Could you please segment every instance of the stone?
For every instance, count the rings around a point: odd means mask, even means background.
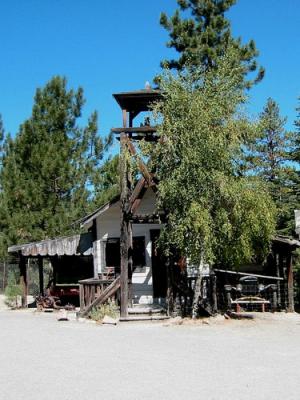
[[[104,324],[117,325],[118,321],[118,320],[113,318],[106,315],[105,315],[102,321],[102,324]]]

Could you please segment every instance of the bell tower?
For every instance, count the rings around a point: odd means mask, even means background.
[[[132,216],[133,210],[137,203],[140,192],[145,184],[149,186],[154,185],[153,176],[148,170],[147,166],[139,156],[136,147],[140,140],[155,142],[158,140],[157,131],[156,127],[150,125],[150,118],[146,116],[144,124],[140,126],[133,126],[134,119],[141,113],[151,111],[151,105],[156,102],[162,99],[161,92],[148,86],[143,90],[113,94],[122,111],[122,127],[118,128],[112,128],[111,130],[120,142],[120,178],[121,200],[121,224],[120,247],[121,271],[120,281],[121,293],[121,318],[126,318],[128,314],[129,286],[132,275]],[[137,164],[142,177],[134,189],[130,169],[130,157],[136,158]]]

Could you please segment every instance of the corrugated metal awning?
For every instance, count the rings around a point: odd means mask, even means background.
[[[32,243],[17,245],[12,246],[8,248],[8,252],[13,253],[20,253],[24,256],[46,256],[81,255],[85,255],[85,256],[93,254],[93,246],[92,235],[91,231],[86,233],[80,234],[68,237],[64,237],[41,241]]]

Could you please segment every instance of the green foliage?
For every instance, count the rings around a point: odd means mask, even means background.
[[[89,209],[93,181],[98,173],[98,166],[102,158],[106,143],[97,135],[97,115],[94,111],[90,117],[85,127],[79,127],[78,121],[82,115],[82,109],[85,101],[81,87],[77,91],[67,89],[67,82],[65,78],[57,76],[49,81],[44,88],[37,89],[31,117],[22,124],[14,140],[8,136],[4,140],[3,147],[1,177],[1,196],[0,227],[5,236],[4,241],[6,245],[10,243],[33,241],[70,233],[74,230],[70,223],[86,214]]]
[[[241,112],[240,105],[246,100],[240,84],[241,80],[240,67],[232,68],[231,57],[235,55],[230,54],[218,61],[219,66],[217,70],[196,69],[193,73],[187,72],[176,77],[168,73],[162,82],[164,101],[156,105],[154,110],[157,118],[161,123],[159,127],[161,142],[152,150],[148,147],[148,153],[151,157],[159,179],[158,196],[159,207],[165,210],[167,215],[167,222],[162,232],[161,243],[170,253],[174,247],[195,262],[199,262],[202,256],[208,262],[234,267],[251,259],[255,254],[263,257],[268,253],[270,238],[274,231],[274,205],[262,181],[257,178],[239,176],[239,168],[242,146],[253,134],[253,128]]]
[[[269,98],[260,116],[259,124],[258,137],[249,147],[246,155],[247,171],[261,177],[267,182],[269,191],[278,209],[277,222],[277,230],[282,233],[288,234],[292,234],[294,225],[294,210],[298,201],[296,187],[297,187],[298,175],[295,167],[295,163],[292,163],[292,149],[294,146],[295,134],[284,129],[286,118],[281,118],[280,113],[279,106],[273,99]]]
[[[112,318],[116,318],[119,317],[119,309],[113,300],[109,300],[107,303],[103,304],[98,307],[94,307],[91,311],[88,316],[91,319],[96,321],[100,321],[106,316],[108,316]]]
[[[233,47],[237,50],[235,59],[231,60],[233,68],[239,64],[242,68],[239,72],[242,77],[257,70],[257,65],[256,58],[258,54],[254,41],[250,40],[247,44],[243,45],[240,38],[233,38],[231,33],[230,22],[224,15],[229,8],[236,3],[236,0],[177,0],[179,7],[173,16],[169,17],[164,13],[161,14],[160,21],[161,25],[169,32],[170,40],[167,44],[168,47],[173,48],[180,54],[178,59],[166,60],[162,62],[162,66],[173,69],[182,70],[188,66],[196,67],[201,66],[209,69],[214,68],[218,65],[219,57],[225,55],[229,47]],[[264,72],[264,68],[259,67],[256,79],[244,82],[245,86],[249,87],[263,78]]]
[[[93,205],[99,207],[104,204],[110,201],[120,193],[119,170],[119,157],[118,155],[108,158],[100,168],[98,173],[95,177],[93,182],[94,186]]]
[[[8,282],[4,293],[6,298],[5,303],[10,307],[18,307],[18,301],[20,297],[23,293],[22,286],[18,284],[15,275],[11,270],[8,275]]]

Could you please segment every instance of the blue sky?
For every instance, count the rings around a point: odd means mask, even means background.
[[[35,89],[44,85],[54,74],[66,75],[70,87],[83,86],[87,101],[84,111],[84,119],[95,109],[99,112],[99,123],[100,133],[106,135],[112,126],[121,126],[121,113],[113,98],[112,93],[143,88],[146,81],[150,81],[159,70],[160,60],[171,55],[171,51],[164,46],[169,36],[159,24],[159,17],[161,10],[170,14],[176,9],[176,0],[0,0],[0,26],[1,48],[0,79],[0,109],[6,130],[15,135],[20,124],[30,116]],[[260,53],[259,61],[266,69],[266,78],[250,92],[249,113],[254,114],[260,112],[268,97],[272,97],[279,103],[282,115],[288,116],[287,128],[292,129],[296,113],[297,99],[300,95],[300,81],[299,77],[300,65],[300,0],[239,0],[228,14],[235,36],[241,36],[244,42],[254,38]]]

